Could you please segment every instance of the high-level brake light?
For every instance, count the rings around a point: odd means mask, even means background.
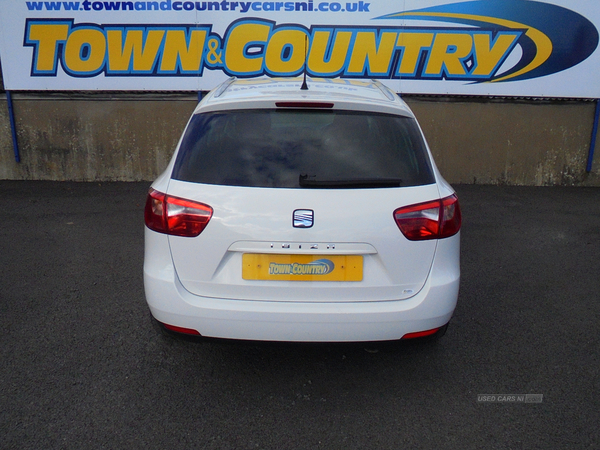
[[[321,109],[330,109],[334,107],[334,103],[328,102],[311,102],[303,101],[301,102],[276,102],[276,106],[280,108],[300,108]]]

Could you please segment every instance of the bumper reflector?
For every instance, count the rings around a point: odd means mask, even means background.
[[[434,329],[406,334],[400,339],[410,339],[423,337],[432,335],[436,333],[440,328],[436,328]]]
[[[200,334],[197,330],[181,327],[165,324],[163,322],[163,326],[168,330],[183,334],[194,335],[200,336]]]

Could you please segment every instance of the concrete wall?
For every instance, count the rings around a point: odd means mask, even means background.
[[[585,101],[572,101],[466,100],[462,99],[450,100],[406,98],[407,102],[414,111],[420,122],[441,172],[452,183],[508,184],[515,185],[600,185],[600,144],[596,142],[595,161],[592,173],[586,174],[595,110],[595,102]]]
[[[184,126],[197,101],[194,95],[167,95],[160,97],[140,94],[84,97],[16,94],[13,98],[22,163],[16,164],[14,158],[5,96],[0,98],[0,179],[80,180],[85,181],[128,180],[152,180],[167,164]],[[407,101],[419,119],[440,169],[450,183],[508,184],[519,185],[600,185],[600,148],[596,149],[596,159],[592,173],[585,173],[596,103],[583,101],[554,101],[480,100],[407,97]]]
[[[118,96],[113,100],[83,99],[43,99],[22,95],[13,96],[13,100],[20,151],[21,163],[15,163],[8,119],[6,101],[0,101],[0,179],[57,180],[96,181],[105,180],[128,181],[151,180],[166,167],[183,129],[197,102],[197,97],[193,96],[166,100],[144,98],[129,99]]]

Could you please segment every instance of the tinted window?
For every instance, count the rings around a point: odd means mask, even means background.
[[[185,133],[173,172],[173,179],[210,184],[238,186],[294,188],[303,187],[366,187],[409,186],[429,184],[434,181],[431,168],[421,136],[414,119],[390,115],[336,111],[292,110],[247,110],[199,114],[193,117]]]

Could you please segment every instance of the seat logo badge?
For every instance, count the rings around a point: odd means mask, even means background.
[[[314,221],[314,210],[298,209],[293,212],[293,227],[298,228],[312,228]]]

